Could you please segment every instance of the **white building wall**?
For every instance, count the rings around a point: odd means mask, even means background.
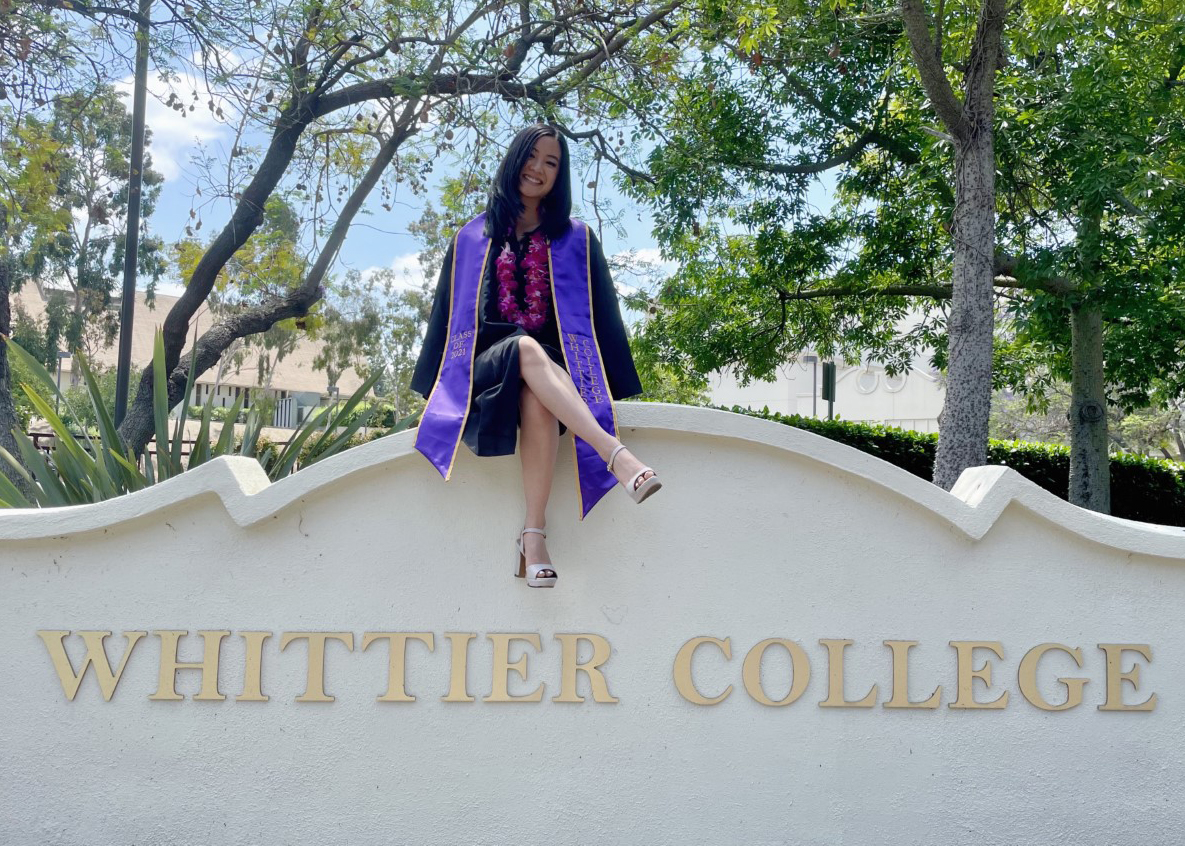
[[[878,423],[926,432],[938,432],[938,418],[943,406],[945,391],[938,374],[914,367],[902,375],[889,376],[881,366],[873,364],[854,367],[837,365],[835,416],[846,420]],[[730,407],[736,405],[757,410],[767,407],[774,412],[826,418],[827,402],[821,398],[822,367],[819,362],[801,361],[780,368],[774,382],[754,382],[742,387],[732,372],[713,373],[709,387],[712,404]]]

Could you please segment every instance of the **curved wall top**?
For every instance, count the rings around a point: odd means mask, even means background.
[[[621,403],[619,409],[621,424],[626,429],[695,435],[760,445],[794,454],[878,485],[888,494],[907,498],[976,540],[987,534],[1007,505],[1014,504],[1072,534],[1126,552],[1156,555],[1185,561],[1185,528],[1150,524],[1102,515],[1069,504],[1004,466],[988,466],[967,470],[949,494],[887,462],[804,430],[741,415],[709,409],[663,404]],[[131,495],[87,506],[33,510],[0,510],[0,541],[59,537],[63,534],[110,528],[194,498],[215,494],[221,499],[231,520],[244,527],[269,517],[298,500],[357,472],[419,458],[413,447],[413,430],[359,447],[273,485],[254,459],[220,459],[168,482]],[[711,487],[711,479],[692,482]],[[500,465],[496,475],[505,475]]]
[[[7,774],[0,787],[0,842],[79,843],[137,842],[554,843],[1095,843],[1175,841],[1185,821],[1178,793],[1185,776],[1185,531],[1085,513],[998,466],[967,471],[952,494],[852,448],[779,424],[705,409],[623,403],[619,413],[627,442],[663,476],[664,490],[640,507],[615,491],[579,524],[568,439],[564,438],[549,517],[549,545],[561,577],[556,590],[531,590],[510,575],[522,510],[517,458],[477,459],[463,450],[447,485],[412,448],[412,432],[374,441],[271,485],[252,459],[222,459],[132,496],[84,507],[0,513],[0,737]]]

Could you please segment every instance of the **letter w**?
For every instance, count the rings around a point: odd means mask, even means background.
[[[110,701],[134,647],[147,632],[141,631],[128,631],[122,634],[129,642],[117,669],[113,672],[104,647],[104,640],[112,633],[107,631],[81,631],[76,633],[84,639],[86,651],[80,670],[76,673],[64,647],[64,638],[72,632],[40,630],[36,632],[45,644],[67,699],[73,701],[89,666],[94,665],[94,673],[105,701]]]

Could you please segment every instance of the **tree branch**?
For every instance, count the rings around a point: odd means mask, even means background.
[[[821,299],[835,299],[851,297],[900,296],[918,296],[939,299],[949,299],[952,295],[952,287],[945,285],[904,284],[887,286],[880,288],[867,288],[835,287],[793,291],[779,290],[779,297],[783,302]]]
[[[866,132],[843,150],[825,159],[813,162],[798,164],[755,162],[738,162],[735,166],[743,169],[782,175],[810,175],[822,173],[833,168],[850,162],[872,144],[876,133],[870,130]],[[724,164],[718,160],[715,164]]]
[[[968,132],[967,122],[963,113],[963,105],[947,79],[944,68],[937,58],[935,45],[930,34],[930,22],[922,4],[924,0],[900,0],[899,6],[911,47],[911,51],[920,74],[922,82],[936,112],[952,136],[963,141]]]
[[[652,184],[656,181],[653,177],[626,164],[613,151],[610,143],[604,137],[599,129],[595,129],[583,131],[575,131],[561,122],[557,122],[557,128],[568,138],[572,140],[593,140],[598,152],[605,158],[612,162],[620,170],[632,178]]]
[[[515,81],[512,74],[483,75],[458,74],[437,74],[423,83],[420,77],[397,76],[358,83],[321,96],[313,108],[314,117],[318,118],[346,107],[370,100],[387,97],[402,98],[417,98],[427,95],[488,93],[510,89]],[[516,93],[524,93],[532,99],[542,99],[550,95],[549,91],[539,86],[515,83],[513,87]]]
[[[1006,0],[981,0],[982,4],[976,31],[968,63],[968,69],[965,79],[965,106],[974,113],[990,116],[994,110],[993,96],[995,80],[1001,53],[1001,39],[1006,11]],[[916,2],[916,0],[902,0],[902,2]]]
[[[540,74],[533,80],[533,84],[540,85],[567,69],[583,62],[588,63],[575,78],[564,87],[564,91],[571,90],[590,76],[612,55],[630,40],[631,34],[648,28],[664,18],[683,4],[683,0],[673,0],[643,17],[621,26],[604,42],[603,46],[572,57]],[[558,99],[558,93],[554,96]]]
[[[835,299],[849,297],[906,296],[928,297],[934,299],[950,299],[953,295],[953,289],[950,285],[914,283],[907,283],[876,288],[860,288],[848,286],[840,286],[793,291],[779,290],[779,298],[783,301],[799,301],[819,299]],[[1033,278],[1018,278],[1012,275],[1021,263],[1016,257],[1001,256],[996,259],[996,275],[993,281],[994,288],[1029,290],[1063,295],[1071,293],[1077,289],[1071,281],[1063,277]]]
[[[196,357],[196,372],[201,373],[215,365],[229,347],[239,339],[265,331],[281,320],[303,316],[323,297],[322,281],[336,257],[353,220],[403,142],[414,133],[415,101],[406,107],[391,136],[381,147],[364,176],[348,198],[325,244],[299,286],[284,296],[273,299],[259,306],[223,319],[206,331],[170,373],[169,382],[170,402],[179,397],[186,384],[191,361]]]
[[[30,0],[36,4],[46,8],[63,10],[73,12],[88,17],[104,14],[125,18],[143,26],[153,26],[154,22],[141,16],[138,12],[120,8],[86,3],[79,0]]]

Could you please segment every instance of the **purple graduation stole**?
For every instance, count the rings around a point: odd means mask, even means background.
[[[450,477],[472,400],[472,374],[477,332],[480,293],[492,241],[483,234],[485,214],[464,225],[455,238],[447,328],[449,332],[436,382],[428,400],[417,431],[415,446],[438,470],[447,482]],[[566,233],[548,246],[552,298],[556,311],[561,345],[568,371],[589,410],[607,432],[617,435],[616,417],[593,325],[591,301],[591,281],[588,227],[575,219]],[[574,438],[578,493],[582,519],[617,482],[594,449],[580,438]]]

